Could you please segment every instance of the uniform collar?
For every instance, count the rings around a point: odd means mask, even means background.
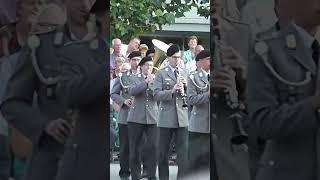
[[[204,70],[205,69],[200,68],[200,72],[201,70],[207,78],[208,75],[210,73]]]
[[[305,47],[310,48],[311,48],[313,41],[314,43],[315,38],[312,36],[301,27],[297,25],[294,22],[293,25],[296,29],[305,46]]]

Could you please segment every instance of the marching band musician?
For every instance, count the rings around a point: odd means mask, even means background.
[[[119,174],[120,178],[124,180],[129,178],[130,174],[129,165],[129,144],[127,120],[129,110],[132,104],[132,100],[130,95],[128,93],[128,88],[131,83],[130,81],[131,77],[139,75],[138,63],[139,64],[141,60],[141,52],[137,51],[134,51],[128,56],[131,69],[125,72],[119,73],[118,77],[115,82],[112,89],[111,94],[111,99],[117,103],[121,108],[119,114],[118,120],[119,130],[120,152],[120,169]]]
[[[153,180],[157,178],[155,177],[156,171],[156,128],[158,113],[158,107],[157,103],[154,98],[154,89],[153,84],[155,76],[151,73],[153,69],[153,62],[151,57],[144,57],[139,64],[141,71],[141,73],[136,76],[131,76],[129,81],[133,84],[128,87],[128,93],[133,97],[133,101],[128,114],[128,120],[127,118],[128,126],[129,144],[130,150],[129,161],[131,172],[131,176],[132,180],[139,180],[141,170],[139,158],[139,145],[143,136],[143,133],[145,133],[147,138],[148,146],[146,154],[148,155],[147,161],[148,171],[148,180]]]
[[[248,180],[250,179],[248,146],[244,143],[238,144],[230,141],[235,137],[242,136],[244,131],[236,132],[237,129],[243,129],[243,124],[245,124],[247,119],[246,115],[243,111],[243,103],[245,92],[246,67],[250,51],[250,32],[249,25],[239,20],[238,15],[238,11],[235,0],[215,0],[211,9],[216,12],[211,16],[213,28],[220,31],[211,31],[211,36],[221,36],[215,44],[215,50],[214,52],[215,58],[213,62],[219,62],[221,59],[220,66],[213,65],[213,80],[211,84],[212,93],[221,95],[214,98],[211,106],[216,115],[216,119],[211,125],[211,130],[217,138],[212,138],[214,156],[216,168],[216,172],[219,179],[228,180],[238,179],[239,180]],[[236,98],[236,103],[233,102]]]
[[[188,135],[188,110],[184,107],[185,103],[184,91],[186,88],[188,73],[178,67],[179,62],[182,61],[180,47],[174,44],[167,49],[167,55],[169,64],[165,67],[159,70],[156,75],[154,84],[155,88],[155,99],[160,102],[159,108],[160,108],[158,121],[159,133],[159,161],[158,159],[159,176],[160,180],[168,180],[169,178],[168,153],[171,140],[174,134],[176,138],[175,141],[177,153],[178,175],[178,179],[182,178],[185,173],[187,164]]]
[[[192,173],[196,170],[208,170],[210,167],[210,158],[207,156],[210,156],[210,135],[209,102],[210,93],[209,90],[210,64],[210,50],[203,50],[197,55],[195,60],[197,63],[197,70],[192,73],[191,74],[188,79],[188,87],[187,91],[188,99],[189,104],[193,106],[191,113],[188,130],[189,132],[189,147],[188,149],[189,169],[188,173]]]

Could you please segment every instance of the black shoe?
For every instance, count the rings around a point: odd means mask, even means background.
[[[129,180],[129,177],[120,177],[121,180]]]

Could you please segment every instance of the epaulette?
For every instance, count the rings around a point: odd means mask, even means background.
[[[54,32],[58,29],[57,26],[50,25],[46,26],[36,25],[30,33],[32,35],[39,35],[49,33]]]
[[[270,28],[265,31],[264,31],[257,33],[255,41],[257,42],[258,41],[267,41],[272,39],[276,39],[280,37],[281,35],[280,31],[278,31],[274,28],[276,27],[272,27]]]
[[[249,23],[247,23],[243,21],[228,17],[223,18],[230,23],[235,23],[244,25],[249,26]]]
[[[191,70],[190,75],[195,74],[199,71],[195,70],[193,71],[192,72]]]

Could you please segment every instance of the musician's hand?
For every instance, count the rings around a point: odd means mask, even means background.
[[[238,70],[245,71],[246,69],[246,64],[243,58],[235,49],[230,46],[221,46],[222,63],[226,65],[228,65],[235,69],[240,69]]]
[[[179,91],[183,89],[183,85],[181,84],[175,84],[172,90],[172,92],[174,92]]]
[[[52,121],[46,126],[45,131],[48,135],[52,137],[60,143],[64,143],[67,139],[71,132],[72,128],[72,126],[65,120],[60,118]]]
[[[124,104],[128,106],[129,107],[131,107],[132,103],[132,100],[130,99],[126,99],[124,102]]]
[[[213,79],[212,87],[214,91],[228,90],[234,88],[235,84],[235,74],[233,70],[229,68],[223,67],[219,68],[215,68],[213,71],[213,75],[214,81]]]
[[[152,74],[148,74],[146,80],[147,84],[148,83],[154,80],[154,75]]]
[[[184,77],[180,76],[180,80],[179,81],[184,84],[187,84],[187,81]]]

